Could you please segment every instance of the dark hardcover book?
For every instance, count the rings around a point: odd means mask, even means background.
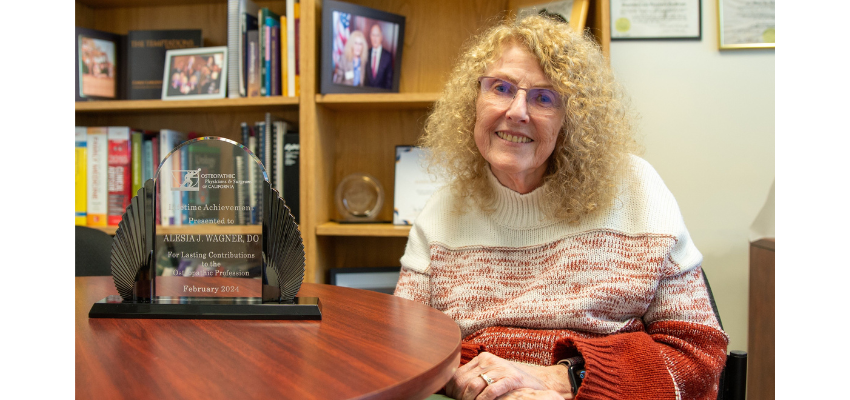
[[[280,24],[279,20],[272,20],[271,18],[267,18],[267,25],[269,25],[270,36],[268,61],[269,75],[269,90],[271,96],[277,96],[281,95],[280,70]]]
[[[202,32],[199,28],[185,30],[149,30],[129,31],[127,37],[127,57],[128,63],[126,84],[128,92],[127,99],[160,99],[162,95],[162,89],[166,51],[173,49],[194,48],[203,47]]]
[[[261,96],[271,96],[267,83],[269,81],[267,76],[270,72],[267,70],[268,66],[265,61],[270,55],[269,41],[270,37],[270,29],[268,29],[267,19],[270,18],[278,22],[279,25],[280,16],[264,7],[259,10],[258,24],[261,60]]]
[[[126,36],[97,30],[75,27],[75,101],[105,100],[125,99],[126,52]]]
[[[300,189],[300,146],[299,135],[296,133],[288,133],[283,135],[283,151],[284,155],[283,164],[283,196],[286,203],[289,207],[296,222],[300,222],[300,197],[299,193]]]

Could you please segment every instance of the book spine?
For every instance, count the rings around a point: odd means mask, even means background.
[[[264,79],[263,86],[265,90],[265,96],[272,96],[271,85],[271,78],[272,74],[271,63],[271,27],[265,24],[264,29],[265,43],[263,63]]]
[[[227,0],[227,35],[228,63],[227,83],[228,97],[235,98],[239,98],[239,53],[238,49],[239,35],[239,6],[240,0]]]
[[[181,170],[189,170],[189,162],[188,147],[183,146],[180,151]],[[180,212],[180,208],[185,208],[183,207],[178,208],[178,212],[181,216],[181,222],[184,226],[189,224],[189,213],[188,209],[184,209]],[[179,204],[182,205],[189,205],[189,191],[177,191],[174,193],[179,193],[181,200]]]
[[[87,130],[87,199],[86,197],[87,209],[86,220],[88,226],[107,226],[107,155],[108,151],[107,134],[107,129],[104,127],[89,127]]]
[[[296,0],[286,0],[287,30],[287,83],[287,96],[295,96],[295,64],[296,38],[295,29],[296,23],[295,6]]]
[[[293,92],[293,96],[300,96],[300,2],[296,0],[294,6],[294,46],[295,48],[293,61],[294,65],[292,68],[294,71],[294,76],[292,79],[294,89]]]
[[[152,142],[150,138],[144,138],[142,145],[142,184],[148,180],[153,178],[153,155]]]
[[[87,140],[86,127],[81,127],[77,126],[75,129],[75,225],[86,225],[86,214],[87,210],[86,203],[87,191],[86,193],[87,167],[87,150],[86,152]]]
[[[172,161],[173,169],[169,171],[172,176],[172,183],[169,189],[169,191],[171,198],[171,208],[169,211],[170,220],[172,225],[177,226],[182,225],[182,217],[179,205],[182,200],[182,191],[172,190],[177,187],[182,183],[179,181],[175,182],[175,176],[172,172],[182,170],[182,162],[181,151],[178,150],[171,153],[170,157]]]
[[[141,189],[143,181],[143,141],[143,132],[139,131],[133,131],[131,134],[131,178],[132,182],[131,191],[131,198]]]
[[[288,50],[287,19],[285,15],[280,17],[280,53],[279,55],[280,59],[281,81],[281,94],[285,96],[289,96],[288,85],[288,77],[289,73],[288,68]]]
[[[286,122],[282,121],[276,121],[273,123],[274,131],[274,136],[275,140],[273,169],[274,173],[274,188],[278,190],[279,194],[283,195],[283,186],[284,178],[283,174],[284,158],[284,154],[283,150],[284,146],[284,136],[286,133]]]
[[[246,175],[250,176],[248,199],[250,205],[257,205],[257,189],[259,186],[257,178],[257,169],[253,160],[249,159],[246,162]],[[246,224],[257,224],[256,213],[257,209],[253,209],[246,217]],[[256,154],[258,144],[256,135],[249,138],[249,148]],[[259,133],[261,129],[260,125],[255,125],[255,133]]]
[[[283,196],[285,202],[289,207],[296,222],[300,222],[300,146],[299,135],[296,133],[286,133],[284,137],[283,149],[284,153],[284,164],[283,169],[284,173],[283,184]]]
[[[246,122],[243,122],[240,124],[242,141],[241,144],[244,146],[249,148],[250,150],[249,143],[249,139],[251,131],[250,128]]]
[[[108,158],[107,182],[108,192],[107,225],[116,226],[121,222],[122,216],[131,199],[131,166],[130,129],[126,127],[109,127],[107,135],[108,141]]]
[[[270,25],[270,56],[269,54],[270,62],[270,83],[271,95],[278,96],[281,94],[280,75],[280,61],[279,57],[280,53],[279,34],[280,29],[277,25],[277,21],[273,21]]]
[[[248,35],[249,40],[248,47],[248,59],[246,60],[248,64],[248,97],[255,97],[260,96],[260,67],[259,38],[259,32],[256,30],[251,30]]]
[[[267,144],[267,133],[265,127],[266,127],[265,123],[262,123],[262,126],[259,132],[258,139],[258,151],[256,154],[264,168],[266,167],[266,162],[267,162],[265,157]]]
[[[265,33],[266,32],[265,21],[264,17],[266,8],[261,8],[258,14],[258,31],[260,70],[260,96],[267,96],[265,84],[264,84],[266,76],[265,55],[265,49],[267,45]]]
[[[157,180],[158,214],[161,226],[168,226],[173,225],[167,211],[170,208],[171,198],[168,194],[171,186],[171,173],[162,173],[171,169],[171,165],[172,159],[165,159],[170,151],[170,132],[167,130],[162,130],[159,137],[160,151],[159,158],[160,165],[159,169],[160,175]]]
[[[160,156],[161,148],[159,134],[154,134],[151,138],[151,150],[152,178],[157,178],[157,187],[161,186],[161,180],[157,176],[161,162]],[[156,224],[161,225],[161,203],[158,189],[155,195],[156,211],[154,215]]]
[[[236,216],[236,225],[246,225],[245,212],[241,211],[246,204],[245,193],[245,184],[238,184],[236,187],[236,203],[237,207]],[[245,161],[244,156],[240,154],[234,157],[236,179],[241,182],[245,180],[245,169],[244,171]]]

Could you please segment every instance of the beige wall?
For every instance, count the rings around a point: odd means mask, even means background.
[[[686,224],[697,246],[704,256],[704,268],[709,277],[725,328],[731,339],[729,350],[747,350],[749,228],[764,204],[775,175],[774,168],[774,50],[717,51],[717,14],[715,1],[702,1],[702,41],[611,41],[611,64],[641,117],[639,131],[645,151],[643,155],[657,170],[678,201]]]

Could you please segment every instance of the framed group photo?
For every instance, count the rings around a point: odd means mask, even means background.
[[[327,0],[323,2],[321,62],[320,80],[322,93],[354,93],[399,92],[402,52],[404,39],[405,17],[378,10],[337,1]]]
[[[121,97],[119,82],[124,78],[119,71],[121,66],[119,60],[121,55],[123,38],[119,35],[101,31],[76,27],[76,42],[76,76],[75,101],[96,100],[117,99]]]
[[[167,50],[163,76],[162,100],[181,100],[222,99],[226,96],[227,60],[227,46]]]

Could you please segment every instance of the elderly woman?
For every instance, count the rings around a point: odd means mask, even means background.
[[[442,96],[426,123],[422,144],[432,150],[432,164],[448,176],[448,185],[433,195],[411,229],[395,294],[439,309],[458,322],[463,339],[461,365],[445,388],[445,394],[456,399],[535,398],[571,399],[715,399],[728,339],[716,320],[702,278],[701,255],[690,239],[676,201],[649,163],[633,155],[631,116],[598,46],[566,25],[538,15],[495,27],[477,37],[452,72]],[[569,365],[582,366],[587,374],[571,378]]]
[[[343,49],[343,53],[339,61],[334,70],[333,77],[333,82],[350,86],[363,86],[366,68],[367,54],[367,43],[364,35],[361,31],[355,30],[350,35]]]

